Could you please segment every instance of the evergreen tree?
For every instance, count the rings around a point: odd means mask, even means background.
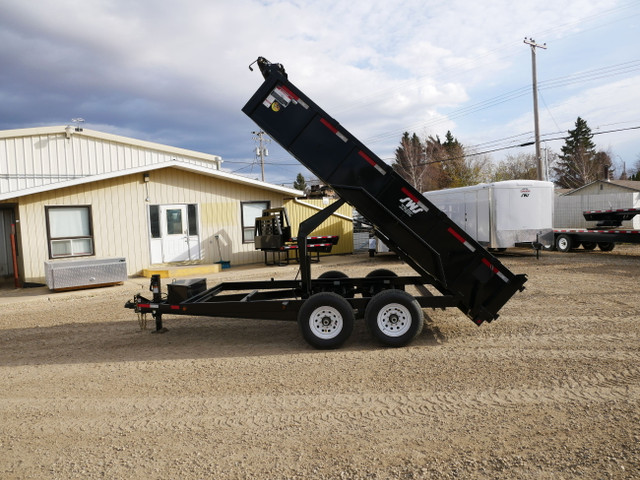
[[[556,163],[553,168],[557,185],[562,188],[577,188],[602,177],[605,165],[611,165],[609,156],[604,152],[596,152],[596,147],[592,139],[593,135],[585,120],[578,117],[573,130],[569,130],[567,138]]]
[[[293,188],[299,190],[300,190],[306,193],[307,187],[307,185],[304,177],[302,173],[298,173],[296,179],[293,184]]]

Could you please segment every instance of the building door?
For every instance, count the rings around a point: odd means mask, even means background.
[[[160,231],[162,250],[162,263],[169,263],[196,260],[200,260],[200,244],[197,229],[193,227],[197,224],[197,219],[193,218],[196,214],[191,205],[160,205]]]
[[[15,222],[13,209],[8,209],[4,208],[0,210],[0,279],[12,277],[14,273],[13,264],[13,259],[11,243],[12,226]]]

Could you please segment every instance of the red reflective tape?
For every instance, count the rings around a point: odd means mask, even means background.
[[[385,170],[375,161],[362,151],[361,150],[357,153],[364,159],[380,173],[384,175],[385,174],[386,174]]]
[[[483,258],[482,261],[493,273],[497,273],[499,271],[485,258]]]
[[[323,125],[324,125],[333,133],[344,142],[346,143],[348,140],[346,136],[342,133],[335,127],[333,125],[323,118],[319,119]]]
[[[462,243],[465,243],[465,239],[451,227],[449,227],[448,230],[449,233],[453,235],[456,239]]]
[[[291,97],[294,100],[299,100],[299,96],[295,94],[289,89],[285,86],[284,85],[280,85],[279,88],[280,88],[287,93],[287,95]]]
[[[421,202],[420,201],[416,196],[409,191],[406,187],[402,187],[401,190],[404,194],[405,194],[412,200],[417,203]]]
[[[492,273],[497,274],[499,278],[503,280],[504,282],[508,283],[508,278],[503,274],[485,258],[483,258],[482,261],[491,271]]]
[[[459,241],[465,246],[472,252],[476,251],[474,246],[473,246],[451,227],[450,228],[449,226],[448,231],[450,233]]]
[[[180,306],[178,305],[172,305],[171,304],[170,309],[175,310],[179,310],[180,308]]]
[[[141,308],[150,308],[150,304],[138,304],[138,307]]]
[[[332,133],[336,134],[338,131],[336,127],[335,127],[326,120],[323,118],[320,119],[320,120],[322,124],[326,126]]]
[[[376,166],[377,166],[376,162],[363,152],[364,151],[360,151],[357,153],[371,165],[375,167]]]

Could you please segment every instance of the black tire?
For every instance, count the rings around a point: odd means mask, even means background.
[[[582,246],[584,250],[592,251],[593,250],[597,247],[597,243],[595,242],[582,242]]]
[[[615,247],[615,243],[613,242],[598,242],[598,247],[601,251],[608,252],[612,251]]]
[[[346,298],[353,298],[355,295],[355,288],[345,285],[333,285],[329,286],[319,286],[313,290],[317,293],[322,292],[332,292]],[[317,279],[347,279],[348,277],[345,273],[335,270],[331,270],[323,273]]]
[[[354,313],[349,303],[341,296],[332,292],[321,292],[313,295],[304,302],[298,313],[298,323],[304,339],[312,346],[319,349],[331,349],[340,347],[351,335],[354,325]]]
[[[565,253],[570,251],[573,247],[573,241],[570,235],[561,234],[557,237],[556,242],[556,250]]]
[[[375,295],[385,290],[397,288],[404,290],[404,286],[396,287],[392,285],[386,285],[381,283],[377,283],[369,286],[369,296],[373,297]],[[371,271],[367,274],[365,278],[390,277],[399,277],[396,273],[392,271],[387,269],[382,268]]]
[[[417,300],[405,291],[397,290],[386,290],[375,295],[368,304],[365,310],[365,321],[368,328],[374,337],[384,345],[394,347],[401,347],[407,345],[423,330],[424,318],[422,310]]]

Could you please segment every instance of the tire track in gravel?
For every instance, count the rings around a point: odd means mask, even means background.
[[[287,395],[283,396],[259,395],[207,398],[197,397],[131,399],[107,398],[88,402],[82,399],[67,399],[62,406],[52,407],[47,399],[31,399],[27,402],[20,398],[0,400],[0,413],[22,418],[20,430],[54,435],[60,432],[63,425],[66,432],[105,432],[124,431],[151,432],[159,430],[190,431],[205,431],[211,429],[249,429],[257,431],[290,427],[325,428],[371,422],[387,422],[400,424],[395,420],[455,413],[495,408],[512,409],[526,405],[590,404],[617,401],[640,404],[640,368],[628,368],[607,376],[601,374],[557,380],[550,386],[452,392],[433,392],[429,391],[392,394]],[[163,413],[168,411],[172,413],[168,419]]]

